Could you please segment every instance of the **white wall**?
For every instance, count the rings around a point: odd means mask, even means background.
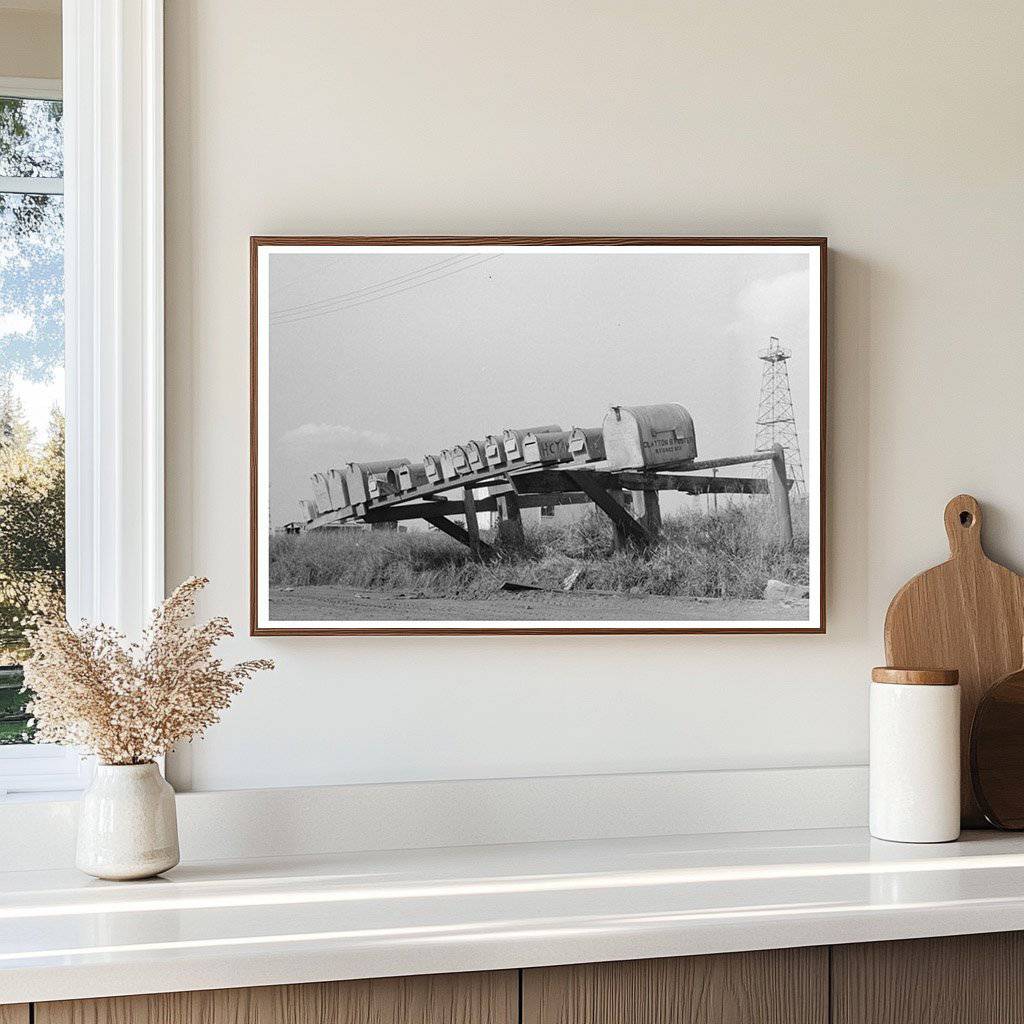
[[[257,2],[250,0],[167,0],[168,566],[170,583],[196,571],[213,578],[204,610],[227,612],[243,633],[247,619],[247,238],[255,233],[827,234],[832,243],[828,635],[821,637],[239,639],[230,653],[275,657],[279,671],[256,681],[192,755],[192,783],[197,789],[559,773],[862,763],[866,756],[866,679],[881,656],[881,623],[890,594],[909,574],[946,557],[941,508],[950,496],[966,489],[984,501],[990,551],[1024,569],[1024,492],[1018,470],[1023,444],[1024,327],[1022,167],[1024,163],[1024,8],[1014,2],[942,6],[923,2],[744,3],[440,0]]]

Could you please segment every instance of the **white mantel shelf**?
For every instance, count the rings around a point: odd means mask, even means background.
[[[0,1003],[520,967],[1024,929],[1024,836],[968,832],[958,844],[908,846],[871,841],[862,829],[828,830],[536,843],[183,864],[158,880],[126,884],[101,883],[69,870],[0,873]]]

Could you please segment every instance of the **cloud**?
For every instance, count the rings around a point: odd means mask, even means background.
[[[54,369],[51,379],[47,381],[33,381],[15,373],[11,379],[14,394],[21,400],[23,410],[36,442],[42,444],[48,433],[51,415],[54,407],[64,410],[65,372],[63,366]]]
[[[809,275],[808,270],[798,270],[781,274],[772,278],[764,278],[753,281],[740,292],[737,301],[737,319],[727,327],[727,333],[735,335],[760,335],[773,334],[784,338],[794,334],[805,335],[807,327]]]
[[[281,436],[280,443],[284,445],[307,447],[327,445],[333,446],[337,445],[368,444],[381,447],[393,444],[394,440],[388,434],[370,430],[365,430],[337,424],[305,423],[288,431]]]
[[[34,321],[30,315],[20,310],[15,310],[0,314],[0,337],[8,335],[24,335],[29,333],[32,329]]]

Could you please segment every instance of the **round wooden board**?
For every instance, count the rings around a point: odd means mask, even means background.
[[[987,820],[998,827],[1015,830],[1024,829],[1024,668],[995,683],[979,702],[972,726],[969,755],[971,780],[975,797]]]

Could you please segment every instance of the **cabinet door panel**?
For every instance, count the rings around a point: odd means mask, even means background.
[[[823,948],[775,950],[534,969],[523,972],[523,1024],[826,1024],[828,1016],[828,951]]]
[[[515,971],[504,971],[312,984],[190,992],[36,1004],[35,1024],[517,1024],[518,985]]]
[[[996,933],[990,934],[834,946],[832,958],[833,1024],[1024,1024],[1024,933]]]
[[[0,1024],[28,1024],[30,1019],[29,1012],[29,1008],[27,1004],[9,1004],[5,1005],[0,1005]]]

